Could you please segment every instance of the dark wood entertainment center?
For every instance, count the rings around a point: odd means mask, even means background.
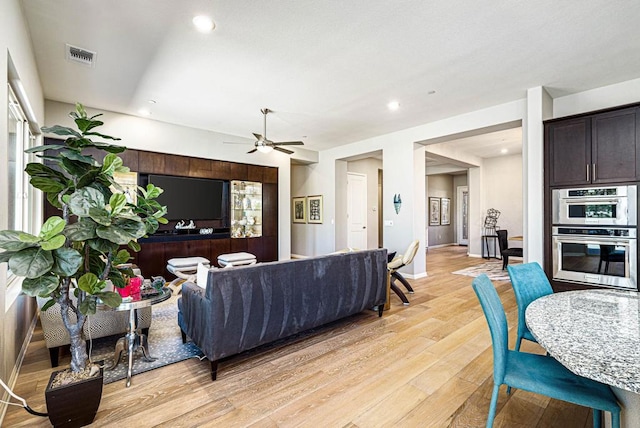
[[[163,275],[168,281],[174,277],[166,270],[166,261],[172,258],[197,256],[206,257],[215,265],[219,254],[245,251],[256,255],[258,261],[274,261],[278,259],[278,168],[232,162],[153,152],[140,150],[129,149],[119,155],[130,170],[139,174],[159,174],[183,177],[202,178],[225,180],[241,180],[262,182],[262,236],[250,238],[230,238],[229,232],[201,235],[197,229],[191,233],[168,233],[174,230],[175,220],[164,226],[156,235],[140,240],[141,249],[139,253],[132,253],[133,258],[132,262],[138,265],[146,277]],[[44,218],[59,214],[58,210],[44,201]],[[57,144],[58,140],[46,138],[44,144]],[[216,225],[202,223],[198,227],[211,227]]]

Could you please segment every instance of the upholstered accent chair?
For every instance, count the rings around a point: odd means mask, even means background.
[[[406,296],[400,288],[396,285],[395,280],[400,281],[411,295],[415,292],[406,279],[400,274],[399,269],[413,262],[413,260],[417,252],[419,245],[419,240],[413,240],[408,247],[404,254],[396,255],[388,264],[388,268],[391,279],[390,287],[400,298],[405,306],[410,304]]]

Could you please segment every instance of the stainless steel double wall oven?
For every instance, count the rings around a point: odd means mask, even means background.
[[[565,189],[553,189],[552,194],[552,253],[553,279],[578,283],[637,290],[637,185],[617,186]]]

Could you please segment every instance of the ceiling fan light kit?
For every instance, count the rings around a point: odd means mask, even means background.
[[[258,151],[265,154],[270,153],[275,150],[289,155],[295,153],[292,151],[279,146],[294,145],[303,145],[305,144],[301,141],[273,142],[267,138],[266,127],[266,122],[267,114],[273,111],[264,107],[261,111],[263,115],[263,134],[252,133],[256,140],[254,143],[254,148],[246,153],[250,154]]]

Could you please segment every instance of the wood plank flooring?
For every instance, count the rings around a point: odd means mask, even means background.
[[[391,309],[380,319],[374,311],[365,312],[298,337],[232,357],[220,363],[217,381],[211,382],[208,362],[193,359],[135,376],[131,388],[125,388],[123,381],[105,385],[99,412],[92,426],[195,427],[483,427],[486,421],[492,385],[492,355],[489,331],[477,299],[471,288],[471,278],[449,273],[485,261],[467,257],[465,247],[454,246],[429,250],[427,257],[428,278],[411,281],[416,293],[409,296],[411,306],[406,306],[392,293]],[[592,420],[588,409],[518,390],[508,396],[502,387],[495,427],[588,427]],[[28,350],[15,392],[26,399],[33,409],[44,411],[44,389],[52,371],[41,331],[38,327]],[[31,416],[19,407],[10,406],[2,426],[49,426],[48,419]],[[511,327],[510,342],[513,348],[517,319],[515,298],[508,282],[496,282]],[[540,346],[525,341],[523,351],[542,353]],[[68,359],[61,359],[61,365],[68,364]]]

